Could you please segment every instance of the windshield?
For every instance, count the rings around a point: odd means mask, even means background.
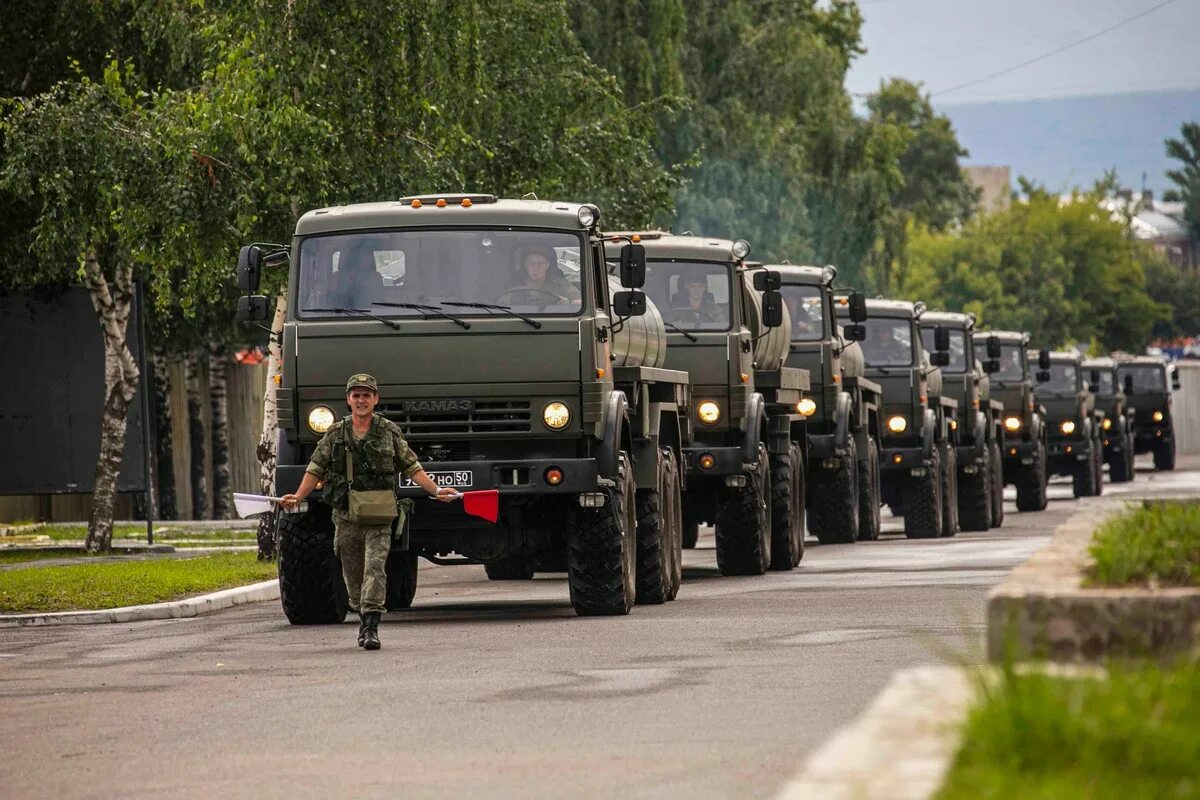
[[[1023,349],[1020,345],[1012,344],[1001,344],[1001,353],[998,359],[999,370],[991,374],[991,380],[1008,381],[1019,381],[1024,378],[1023,355]],[[986,344],[986,339],[979,339],[975,345],[975,353],[978,360],[986,362],[988,358]]]
[[[1154,365],[1132,365],[1118,367],[1122,382],[1127,374],[1133,377],[1133,392],[1138,393],[1162,393],[1166,392],[1165,370],[1161,367]]]
[[[912,320],[900,318],[869,318],[863,323],[867,329],[866,339],[860,343],[867,366],[875,367],[904,366],[912,366],[914,361],[912,329]]]
[[[822,339],[824,335],[824,308],[821,287],[798,285],[783,285],[780,290],[789,312],[791,323],[791,341],[813,341]]]
[[[581,310],[580,239],[575,235],[561,232],[468,230],[400,230],[315,237],[304,240],[300,249],[298,309],[305,316],[341,316],[331,309],[359,309],[380,316],[424,316],[431,306],[456,314],[488,314],[488,310],[464,308],[456,303],[483,303],[510,306],[523,314],[574,315]],[[397,303],[423,305],[426,309],[397,307]]]
[[[697,262],[648,261],[643,290],[659,309],[665,322],[679,329],[691,331],[722,331],[730,329],[731,268],[725,264]]]
[[[1050,380],[1037,384],[1037,390],[1041,392],[1064,393],[1073,393],[1078,391],[1078,369],[1075,364],[1067,363],[1052,363],[1049,370]]]
[[[956,373],[963,373],[967,371],[967,363],[965,355],[965,332],[960,329],[948,328],[950,340],[949,363],[941,368],[943,372]],[[923,326],[921,330],[922,342],[926,351],[930,353],[935,352],[935,334],[936,326]]]
[[[1095,393],[1099,395],[1110,396],[1114,394],[1114,378],[1112,370],[1109,368],[1104,369],[1092,369],[1089,373],[1089,382],[1097,387]]]

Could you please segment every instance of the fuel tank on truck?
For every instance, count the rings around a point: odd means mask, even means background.
[[[745,270],[741,274],[744,285],[744,295],[749,299],[746,323],[753,340],[753,360],[756,369],[767,371],[778,371],[782,366],[789,350],[791,325],[790,316],[786,304],[783,307],[783,321],[781,326],[764,331],[762,320],[762,295],[753,287],[753,271]]]
[[[846,378],[859,377],[864,377],[866,372],[865,360],[859,342],[849,342],[841,352],[841,365],[842,373]]]
[[[641,366],[656,368],[662,367],[666,359],[667,347],[666,334],[662,316],[658,308],[648,295],[643,295],[647,306],[645,315],[630,318],[624,321],[616,332],[612,334],[611,351],[614,366],[636,367]],[[616,277],[609,275],[608,279],[610,298],[617,292],[624,290]]]

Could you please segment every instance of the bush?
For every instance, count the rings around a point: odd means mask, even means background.
[[[1090,586],[1154,585],[1159,586],[1200,586],[1200,504],[1170,502],[1149,504],[1143,508],[1120,515],[1106,522],[1096,533],[1089,551],[1095,563],[1090,572]]]

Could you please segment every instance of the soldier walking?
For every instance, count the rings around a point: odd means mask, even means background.
[[[324,480],[335,527],[334,548],[341,562],[351,608],[360,614],[359,646],[369,650],[379,650],[378,626],[386,601],[386,564],[398,508],[395,491],[400,473],[422,487],[430,496],[446,503],[455,498],[455,489],[437,487],[424,470],[396,424],[374,412],[378,399],[378,386],[373,376],[361,372],[351,376],[346,385],[346,399],[352,413],[332,425],[317,445],[298,490],[281,498],[282,505],[292,509]]]

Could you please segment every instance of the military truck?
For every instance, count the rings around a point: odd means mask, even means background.
[[[1082,365],[1089,388],[1095,397],[1096,406],[1103,410],[1102,437],[1104,461],[1109,467],[1109,481],[1116,483],[1132,481],[1135,477],[1135,411],[1117,375],[1117,362],[1111,357],[1084,359]]]
[[[1041,350],[1038,355],[1038,370],[1036,374],[1035,398],[1044,411],[1047,424],[1047,474],[1072,477],[1074,495],[1079,498],[1102,494],[1103,463],[1102,426],[1103,412],[1096,408],[1095,398],[1084,381],[1081,356],[1076,351],[1057,351]]]
[[[1122,386],[1136,410],[1135,421],[1135,454],[1152,453],[1156,470],[1165,471],[1175,470],[1176,452],[1172,396],[1171,391],[1179,389],[1179,377],[1173,366],[1159,356],[1139,356],[1119,361],[1117,371]]]
[[[930,538],[953,535],[957,531],[956,430],[957,401],[943,394],[941,373],[924,349],[917,323],[926,310],[923,303],[881,299],[866,300],[866,320],[846,327],[847,336],[859,341],[865,360],[867,377],[881,385],[883,401],[882,413],[881,498],[896,514],[904,516],[905,534],[910,538]],[[849,303],[839,306],[838,315],[850,320]],[[950,347],[942,334],[938,353]]]
[[[1004,483],[1015,485],[1017,511],[1041,511],[1047,506],[1047,449],[1044,410],[1036,401],[1027,351],[1029,337],[1027,333],[1008,331],[976,332],[974,339],[977,358],[993,362],[990,377],[991,395],[1003,404],[1004,445],[1003,474]]]
[[[991,355],[980,361],[976,355],[974,315],[954,312],[926,312],[919,317],[923,345],[931,355],[931,361],[940,367],[943,393],[957,402],[959,411],[958,419],[952,422],[957,434],[957,492],[959,521],[963,531],[982,531],[1002,525],[1004,515],[1002,466],[1003,428],[1003,403],[990,397],[990,380],[988,370],[998,366]],[[938,336],[942,336],[949,349],[939,352],[936,348]],[[991,350],[998,356],[999,342],[993,341]],[[983,355],[988,356],[986,339],[983,343]]]
[[[845,336],[834,309],[840,304],[846,306],[853,322],[865,320],[865,299],[857,293],[835,294],[832,286],[837,274],[835,267],[783,265],[768,266],[781,275],[781,290],[790,320],[790,342],[786,365],[809,370],[811,390],[796,409],[806,419],[807,443],[807,528],[823,543],[845,543],[878,539],[881,524],[880,443],[881,386],[866,377],[863,354],[857,342]]]
[[[388,562],[388,609],[408,607],[415,596],[418,556],[439,564],[483,564],[493,579],[527,579],[540,570],[566,570],[571,602],[578,614],[625,614],[636,601],[660,603],[674,597],[679,585],[681,463],[688,427],[687,375],[662,368],[664,335],[661,319],[640,292],[611,290],[595,205],[506,199],[484,194],[452,193],[313,210],[300,217],[291,246],[249,245],[239,255],[239,318],[264,320],[268,302],[255,293],[263,266],[290,261],[278,401],[279,429],[276,488],[282,495],[298,486],[316,442],[344,412],[344,382],[349,372],[371,372],[380,384],[377,412],[399,424],[434,482],[464,490],[498,490],[499,516],[496,523],[465,514],[462,506],[419,501]],[[283,609],[291,623],[339,623],[347,613],[345,591],[334,550],[329,506],[314,492],[304,513],[282,515],[279,525],[279,568]],[[636,288],[644,278],[643,254],[631,248],[620,253],[622,285]],[[397,497],[423,497],[422,490],[402,480]]]
[[[779,274],[747,261],[751,246],[746,242],[655,231],[608,233],[608,246],[639,245],[646,250],[645,292],[662,312],[668,343],[664,367],[688,373],[691,381],[693,443],[684,449],[686,480],[683,511],[685,546],[694,546],[702,521],[714,524],[718,567],[724,575],[760,575],[767,569],[790,570],[802,559],[804,532],[804,422],[797,408],[810,384],[807,371],[783,367],[790,327],[778,288]]]

